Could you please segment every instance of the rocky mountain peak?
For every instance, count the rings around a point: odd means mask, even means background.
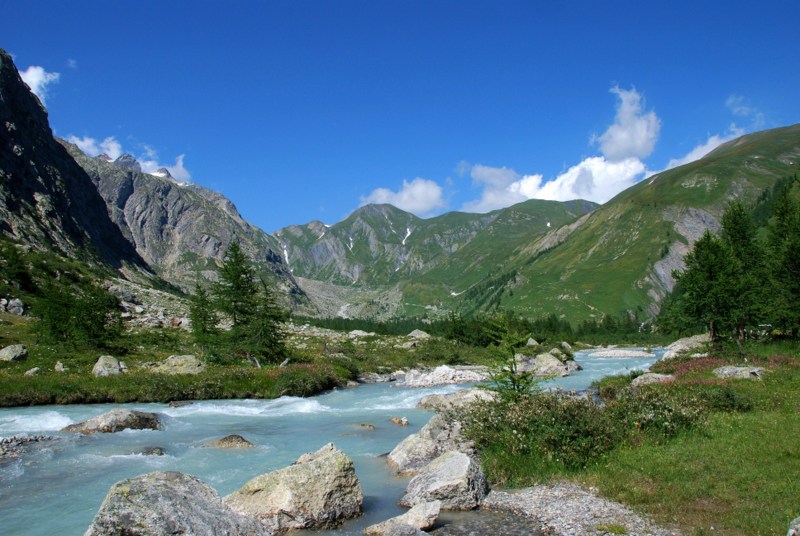
[[[168,169],[164,167],[162,167],[155,171],[156,172],[151,173],[151,175],[162,178],[171,179],[169,180],[174,180],[174,179]]]
[[[125,153],[120,156],[113,162],[115,166],[119,167],[133,170],[138,172],[142,171],[140,163],[131,154]]]
[[[96,158],[103,161],[110,163],[114,161],[111,159],[111,157],[104,153],[101,154],[96,157]]]

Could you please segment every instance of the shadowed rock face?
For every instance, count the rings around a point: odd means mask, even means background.
[[[38,99],[21,79],[12,59],[4,50],[0,49],[0,233],[41,248],[52,248],[64,254],[78,257],[95,256],[118,269],[125,264],[146,267],[143,260],[110,219],[104,203],[89,177],[53,137],[46,111]]]
[[[254,519],[237,514],[220,499],[215,490],[195,477],[177,472],[154,472],[139,477],[118,482],[109,491],[85,536],[127,535],[134,536],[160,536],[166,534],[191,534],[199,536],[211,536],[223,534],[233,536],[270,536],[269,530]]]

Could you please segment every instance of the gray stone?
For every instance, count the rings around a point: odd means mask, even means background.
[[[153,413],[122,409],[115,409],[83,422],[69,425],[63,428],[61,431],[68,432],[76,432],[88,435],[96,433],[111,433],[121,431],[127,429],[144,429],[161,430],[161,423],[157,414]]]
[[[408,512],[385,521],[368,527],[362,532],[366,535],[386,535],[391,527],[398,525],[403,525],[422,530],[426,530],[432,528],[435,524],[441,509],[441,501],[424,502],[413,506]]]
[[[442,412],[462,408],[467,405],[480,401],[489,401],[495,399],[495,394],[485,389],[472,388],[470,389],[462,389],[450,394],[437,394],[429,395],[421,399],[417,406],[418,408],[436,412]]]
[[[421,470],[408,484],[405,495],[400,499],[400,505],[410,507],[425,502],[440,500],[442,509],[449,510],[470,510],[479,506],[489,491],[487,482],[477,462],[462,452],[451,451],[443,454],[435,459]]]
[[[529,347],[535,347],[539,346],[539,342],[532,338],[529,338],[527,341],[526,345]]]
[[[122,374],[122,373],[127,372],[127,367],[123,362],[112,356],[107,355],[105,356],[100,356],[92,369],[92,374],[97,377],[104,377]]]
[[[22,301],[16,298],[10,300],[6,306],[6,312],[20,316],[24,315],[25,311],[25,307]]]
[[[723,366],[713,370],[713,374],[719,378],[728,379],[760,379],[767,370],[759,367],[739,366]]]
[[[293,465],[261,475],[249,481],[239,490],[224,498],[225,502],[239,513],[256,518],[274,531],[301,528],[331,528],[350,518],[360,515],[363,498],[361,487],[351,459],[330,443],[313,453],[301,456]]]
[[[711,342],[710,334],[706,333],[706,334],[697,335],[680,339],[667,346],[666,351],[662,357],[662,359],[670,359],[675,357],[682,353],[688,353],[696,349],[704,347]]]
[[[179,534],[201,536],[227,535],[232,536],[270,536],[270,531],[256,520],[236,513],[220,499],[216,491],[196,477],[177,472],[155,472],[118,482],[111,487],[98,512],[84,536],[159,536],[167,534]]]
[[[570,344],[568,342],[564,341],[561,344],[561,349],[565,352],[570,353],[572,352],[572,348]]]
[[[24,376],[29,377],[35,376],[39,373],[40,369],[39,367],[35,367],[28,370],[24,373]]]
[[[474,445],[461,435],[461,425],[457,422],[449,422],[440,415],[434,415],[419,432],[409,435],[392,450],[387,457],[387,463],[396,469],[399,474],[410,475],[416,474],[419,470],[443,453],[450,451],[459,451],[469,455],[474,455]]]
[[[641,386],[646,385],[658,383],[664,383],[672,381],[675,378],[671,375],[652,373],[648,372],[637,377],[631,382],[631,388],[635,389]]]
[[[161,447],[148,447],[142,451],[142,454],[148,456],[164,456],[167,452]]]
[[[0,351],[0,361],[21,361],[27,359],[28,355],[28,351],[25,345],[21,344],[15,344],[7,346]]]
[[[800,517],[798,517],[791,521],[787,532],[787,536],[800,536]]]
[[[54,371],[57,372],[61,373],[66,371],[67,369],[68,368],[64,367],[63,363],[59,361],[58,360],[54,367]]]
[[[153,372],[164,374],[176,375],[183,374],[198,374],[204,371],[206,366],[203,362],[198,359],[193,355],[174,355],[169,357],[161,363],[150,369]]]
[[[203,447],[223,449],[232,449],[253,448],[254,446],[252,443],[240,435],[232,434],[218,439],[209,441],[203,444]]]
[[[404,386],[409,387],[427,387],[439,385],[480,382],[488,379],[488,374],[485,367],[450,367],[446,365],[442,365],[430,371],[421,371],[414,369],[408,371],[405,376]]]
[[[427,333],[421,330],[417,329],[415,329],[407,335],[409,337],[415,339],[422,340],[429,339],[431,336]]]

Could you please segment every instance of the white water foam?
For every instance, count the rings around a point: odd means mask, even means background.
[[[449,394],[465,387],[462,385],[447,385],[434,388],[416,389],[400,389],[395,393],[378,397],[364,405],[353,409],[360,410],[379,410],[414,409],[422,398],[434,394]]]
[[[7,434],[14,434],[36,432],[41,432],[58,431],[74,422],[73,420],[56,411],[46,411],[39,414],[25,415],[27,414],[4,417],[0,417],[0,433]]]
[[[297,414],[327,413],[333,410],[313,399],[294,397],[282,397],[275,400],[266,401],[256,400],[245,400],[202,402],[195,403],[189,406],[169,409],[163,412],[168,416],[177,418],[189,416],[210,415],[224,415],[254,417],[276,417]]]

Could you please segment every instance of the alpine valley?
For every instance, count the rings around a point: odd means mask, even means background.
[[[140,284],[191,290],[197,281],[212,280],[228,245],[236,240],[262,273],[277,283],[282,301],[301,314],[383,319],[404,316],[435,317],[454,312],[469,314],[504,309],[531,317],[554,313],[576,322],[584,318],[628,314],[644,319],[654,316],[675,283],[671,272],[683,268],[683,258],[706,229],[719,230],[722,212],[732,198],[752,202],[783,177],[795,174],[800,160],[800,125],[753,133],[721,146],[698,161],[648,177],[601,206],[581,199],[565,202],[533,200],[484,214],[452,212],[424,220],[390,205],[364,205],[342,221],[332,225],[314,222],[286,227],[271,235],[246,222],[229,199],[196,184],[176,182],[165,169],[153,174],[143,173],[134,158],[126,154],[112,161],[105,155],[89,158],[75,146],[53,136],[44,107],[23,83],[9,54],[0,50],[0,229],[4,236],[24,245],[97,264]]]

